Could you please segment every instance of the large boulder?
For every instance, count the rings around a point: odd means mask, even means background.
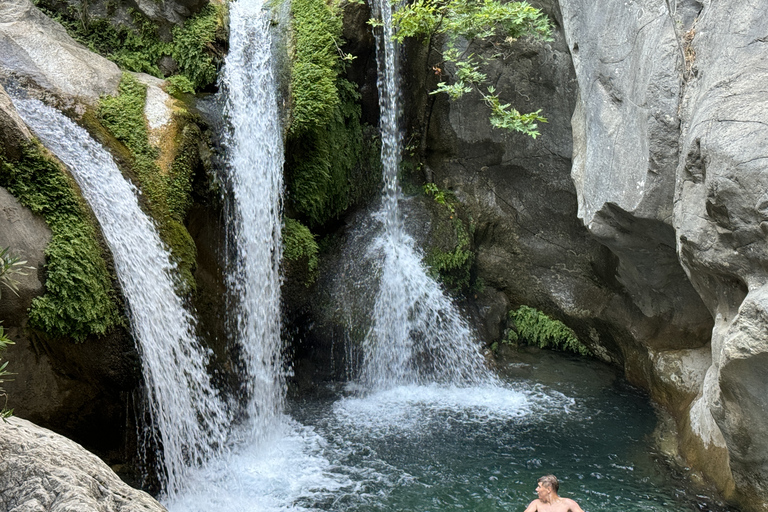
[[[35,88],[55,97],[66,106],[79,103],[94,104],[105,94],[116,94],[122,71],[115,64],[91,52],[69,36],[60,24],[48,18],[28,0],[3,0],[0,4],[0,79],[7,84],[21,82],[25,88]]]
[[[709,313],[691,285],[677,258],[672,216],[678,153],[679,124],[678,107],[683,86],[684,59],[681,49],[682,20],[668,10],[668,4],[659,0],[604,4],[583,0],[562,0],[564,28],[579,85],[579,98],[572,119],[574,147],[572,176],[579,199],[578,216],[593,235],[618,257],[617,279],[647,319],[641,322],[656,328],[635,338],[657,349],[697,348],[706,343],[712,323]]]
[[[123,482],[102,460],[70,440],[19,418],[11,418],[5,422],[0,422],[0,487],[0,509],[10,512],[160,512],[167,510],[147,493],[132,488]]]

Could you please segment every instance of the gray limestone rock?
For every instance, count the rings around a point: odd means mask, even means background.
[[[579,84],[579,98],[572,120],[574,142],[572,176],[579,199],[578,215],[594,236],[609,248],[619,259],[617,278],[645,317],[659,319],[659,330],[638,340],[657,348],[695,348],[706,343],[712,324],[710,316],[685,274],[677,258],[672,215],[678,152],[679,126],[678,108],[683,88],[683,56],[678,30],[682,30],[679,17],[664,0],[607,3],[576,0],[561,1],[564,28]]]
[[[0,79],[7,83],[22,82],[26,88],[35,88],[56,97],[66,105],[73,103],[95,104],[101,95],[116,94],[122,71],[115,64],[91,52],[71,38],[60,24],[48,18],[33,5],[30,0],[3,0],[0,4]]]
[[[5,422],[0,422],[0,487],[0,508],[8,512],[155,512],[167,511],[164,507],[146,493],[132,488],[126,484],[100,459],[72,441],[20,418],[12,418]]]
[[[692,423],[710,412],[721,432],[730,455],[730,464],[737,490],[747,501],[749,510],[768,510],[768,412],[766,366],[768,359],[768,240],[768,94],[768,70],[765,66],[765,56],[768,49],[768,6],[763,2],[740,5],[707,2],[693,29],[691,45],[688,52],[690,76],[682,111],[684,121],[680,163],[677,172],[674,218],[680,257],[693,283],[717,322],[712,337],[713,365],[709,372],[710,385],[702,392],[701,406],[691,411]]]
[[[4,88],[0,84],[0,154],[12,159],[18,159],[21,155],[21,145],[32,138],[30,132],[17,113],[11,101]]]

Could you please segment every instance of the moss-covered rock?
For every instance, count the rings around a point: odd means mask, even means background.
[[[166,17],[155,9],[140,9],[151,5],[155,2],[139,2],[139,10],[117,5],[113,9],[109,9],[110,2],[97,2],[95,6],[83,1],[36,0],[36,4],[43,12],[63,25],[73,38],[95,52],[116,63],[123,70],[150,74],[157,77],[176,75],[183,76],[195,90],[204,90],[215,83],[218,67],[222,64],[227,42],[225,21],[226,15],[225,3],[196,0],[194,8],[184,9],[172,9],[173,2],[161,2],[167,12],[175,15]]]
[[[198,147],[202,134],[198,124],[201,120],[187,110],[182,103],[166,95],[164,104],[172,103],[168,110],[169,119],[154,129],[148,125],[145,115],[145,104],[148,86],[132,74],[124,74],[118,97],[104,97],[93,120],[102,126],[90,126],[92,132],[98,132],[103,127],[114,140],[105,139],[112,152],[122,156],[128,171],[142,191],[142,205],[156,222],[160,236],[171,251],[171,255],[177,266],[186,291],[195,290],[194,272],[197,248],[183,223],[192,202],[191,198],[193,173],[199,162]]]
[[[45,285],[46,293],[33,301],[29,313],[30,325],[52,336],[69,337],[80,342],[90,335],[104,335],[123,323],[117,297],[106,263],[106,252],[101,243],[95,223],[74,182],[63,167],[52,159],[44,148],[33,142],[24,146],[22,159],[13,161],[0,157],[0,185],[8,189],[21,203],[42,216],[51,230],[52,238],[46,250]]]

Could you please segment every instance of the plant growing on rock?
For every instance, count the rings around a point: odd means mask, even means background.
[[[519,308],[508,313],[508,317],[514,324],[514,329],[510,329],[502,341],[510,345],[516,345],[520,342],[544,348],[551,347],[584,355],[592,354],[589,350],[578,338],[573,330],[560,321],[551,318],[537,309],[524,305]]]
[[[18,296],[18,281],[15,276],[23,276],[27,275],[27,270],[33,270],[33,267],[26,266],[26,261],[10,254],[10,247],[0,249],[0,285],[0,298],[2,298],[2,290],[4,286]]]
[[[450,75],[451,80],[440,81],[430,94],[446,93],[453,101],[473,91],[479,94],[490,111],[489,120],[494,127],[523,133],[535,138],[538,134],[537,123],[547,121],[540,114],[541,110],[524,114],[502,100],[483,69],[485,64],[497,56],[486,57],[472,52],[474,41],[500,39],[507,43],[526,36],[547,40],[551,39],[551,25],[545,14],[524,1],[503,3],[498,0],[417,0],[393,13],[393,23],[396,30],[394,39],[402,43],[407,37],[421,39],[428,47],[428,52],[438,54],[438,62],[431,67],[436,76]],[[426,132],[427,115],[421,115],[422,132]],[[427,62],[432,62],[428,55]]]
[[[7,395],[2,385],[5,381],[5,377],[10,374],[7,370],[8,360],[0,365],[0,398],[4,398],[5,400],[2,407],[0,407],[0,418],[4,419],[12,415],[12,410],[7,409]],[[7,347],[14,343],[5,335],[4,327],[0,324],[0,353],[2,353]]]

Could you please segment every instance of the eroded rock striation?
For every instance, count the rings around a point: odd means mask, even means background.
[[[11,418],[6,422],[0,423],[0,453],[4,454],[0,460],[0,508],[8,512],[37,511],[62,512],[68,511],[89,512],[159,512],[167,510],[145,492],[134,489],[126,484],[100,459],[72,441],[23,419]]]

